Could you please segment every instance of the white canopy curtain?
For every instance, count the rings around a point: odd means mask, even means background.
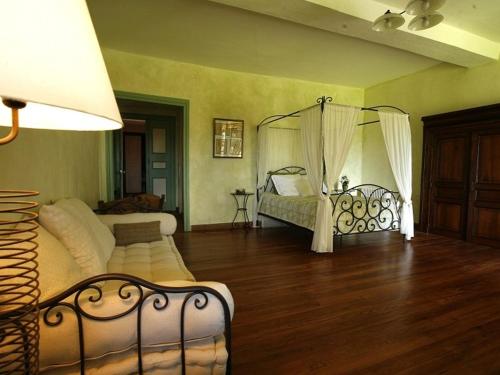
[[[319,105],[302,111],[300,121],[303,146],[305,170],[314,192],[319,198],[317,208],[314,234],[311,249],[317,252],[333,252],[332,211],[333,207],[330,199],[330,193],[343,168],[355,131],[359,114],[360,108],[325,103],[323,110]],[[323,194],[323,181],[327,186],[327,193]],[[325,174],[322,166],[325,166]]]
[[[391,112],[383,112],[379,111],[379,116],[383,135],[390,163],[397,186],[403,201],[401,212],[401,219],[400,232],[405,235],[408,241],[414,236],[414,224],[412,200],[412,166],[411,143],[411,133],[408,114],[403,114]]]
[[[303,166],[303,155],[299,127],[269,126],[264,126],[258,130],[258,148],[257,163],[258,179],[257,186],[260,187],[264,185],[266,181],[268,171],[275,170],[287,165]]]
[[[285,122],[284,126],[264,126],[259,129],[258,133],[258,137],[257,173],[257,189],[263,186],[266,182],[267,175],[268,171],[276,170],[285,166],[293,165],[298,166],[304,166],[301,139],[299,129],[296,125],[287,125]],[[255,198],[253,208],[253,226],[256,227],[257,217],[257,213],[260,202]]]

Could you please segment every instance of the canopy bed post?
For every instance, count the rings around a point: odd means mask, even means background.
[[[317,209],[314,235],[311,249],[316,252],[333,252],[333,233],[331,229],[333,224],[332,212],[333,208],[330,196],[335,181],[339,176],[345,163],[354,135],[360,108],[347,106],[331,105],[325,106],[329,99],[322,96],[319,107],[312,107],[302,112],[300,130],[303,140],[304,158],[307,175],[315,193],[319,199]],[[326,184],[326,192],[323,192],[323,184]]]

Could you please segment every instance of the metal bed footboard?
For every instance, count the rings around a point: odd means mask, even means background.
[[[230,309],[227,302],[221,293],[214,289],[203,286],[169,287],[158,285],[136,277],[124,274],[104,274],[89,278],[73,286],[55,297],[40,303],[40,319],[48,326],[55,329],[63,322],[65,314],[72,314],[76,317],[78,333],[80,365],[80,373],[85,375],[85,357],[86,359],[83,323],[85,319],[92,321],[113,321],[137,312],[137,319],[135,327],[137,334],[137,374],[143,374],[142,345],[142,309],[146,301],[153,300],[153,308],[157,311],[167,310],[169,306],[169,295],[185,294],[182,304],[180,318],[174,318],[172,323],[169,319],[165,324],[178,324],[180,328],[181,374],[186,374],[186,352],[185,327],[186,309],[189,305],[200,311],[207,307],[209,303],[209,296],[213,296],[221,304],[224,316],[224,328],[225,346],[228,356],[226,364],[226,374],[231,374],[231,322]],[[120,282],[119,286],[111,291],[116,293],[120,300],[129,304],[123,306],[123,310],[111,316],[95,316],[84,308],[83,303],[99,304],[102,300],[104,293],[101,285],[107,281]],[[107,289],[105,293],[111,293]]]
[[[332,215],[334,219],[333,230],[335,236],[341,236],[351,234],[356,234],[398,230],[400,227],[400,209],[401,205],[399,193],[377,185],[371,184],[364,184],[349,189],[345,191],[333,194],[330,196],[333,206],[333,210]]]

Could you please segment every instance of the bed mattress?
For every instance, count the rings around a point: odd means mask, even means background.
[[[392,198],[382,197],[383,205],[381,208],[381,197],[374,197],[377,199],[368,199],[363,195],[338,194],[330,196],[335,206],[333,214],[333,230],[334,234],[352,234],[356,233],[395,229],[399,228],[399,224],[395,221],[397,217],[397,204]],[[314,231],[315,222],[318,197],[314,196],[282,196],[268,192],[263,193],[259,213]]]
[[[258,212],[278,219],[309,229],[314,230],[318,197],[316,196],[308,196],[304,197],[300,196],[282,196],[268,192],[264,192],[262,197],[262,201]]]

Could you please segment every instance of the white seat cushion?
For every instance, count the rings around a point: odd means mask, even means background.
[[[174,280],[180,280],[195,281],[193,275],[187,270],[171,236],[164,236],[162,241],[158,241],[149,243],[140,243],[123,246],[119,246],[115,248],[107,265],[107,271],[110,273],[124,273],[139,277],[152,282],[156,282]]]
[[[226,375],[227,352],[225,348],[225,339],[223,335],[190,341],[186,346],[186,373],[190,375]],[[87,359],[85,365],[85,375],[98,375],[137,374],[137,351],[134,346],[130,348],[119,352],[107,353],[97,358]],[[178,342],[149,348],[143,348],[142,355],[144,374],[151,375],[181,374],[181,355]],[[79,362],[72,365],[61,366],[56,364],[40,368],[42,375],[80,375]]]
[[[159,297],[159,302],[155,302],[155,298],[147,298],[141,308],[142,324],[141,328],[143,348],[155,348],[160,352],[162,347],[180,343],[180,317],[185,296],[190,293],[169,293],[167,307],[158,309],[155,305],[161,304],[166,299]],[[134,311],[120,318],[104,322],[83,319],[86,358],[91,360],[118,353],[127,351],[137,343],[137,308]],[[40,318],[40,367],[44,369],[54,366],[74,365],[79,357],[77,321],[74,313],[69,309],[61,309],[52,312],[47,320],[54,322],[56,311],[60,311],[63,318],[57,327],[48,326]],[[205,307],[200,309],[195,306],[196,300],[205,300],[199,293],[190,298],[185,310],[185,340],[194,342],[208,338],[217,337],[224,333],[225,325],[223,309],[217,298],[210,294],[206,295],[208,299]],[[95,302],[82,296],[79,305],[82,310],[93,316],[109,317],[125,311],[130,308],[131,301],[137,300],[138,289],[132,286],[120,295],[114,290],[104,292],[101,299]],[[158,284],[166,286],[177,287],[195,286],[215,289],[227,303],[231,318],[234,311],[234,301],[226,285],[215,282],[170,281]],[[130,291],[127,299],[122,297]],[[115,374],[122,373],[118,370]]]

